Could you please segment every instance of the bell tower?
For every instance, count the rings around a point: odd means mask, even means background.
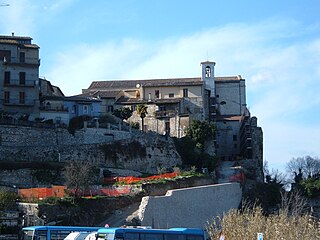
[[[204,83],[205,89],[210,91],[210,97],[214,97],[215,95],[215,89],[214,76],[214,72],[215,62],[205,61],[207,62],[201,62],[202,72],[202,76],[201,74],[202,80]]]

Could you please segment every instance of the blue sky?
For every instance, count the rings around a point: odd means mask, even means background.
[[[268,161],[269,167],[282,170],[287,162],[293,158],[308,155],[320,157],[320,66],[320,1],[316,0],[264,0],[259,1],[247,0],[228,0],[224,1],[212,0],[153,0],[98,0],[94,1],[74,0],[3,0],[10,7],[0,7],[0,34],[8,35],[13,31],[16,35],[31,36],[40,47],[40,55],[41,59],[40,76],[45,77],[55,85],[59,86],[66,95],[78,94],[94,80],[137,79],[176,77],[200,77],[200,62],[206,60],[216,61],[215,76],[241,75],[246,80],[248,105],[252,114],[258,117],[258,123],[264,130],[264,160]]]

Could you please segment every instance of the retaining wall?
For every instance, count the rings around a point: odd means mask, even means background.
[[[238,209],[242,196],[242,191],[239,183],[228,183],[224,184],[221,184],[202,186],[182,189],[168,190],[165,196],[147,197],[143,197],[139,209],[139,216],[142,226],[151,226],[155,228],[188,227],[186,228],[205,228],[207,222],[233,208]]]

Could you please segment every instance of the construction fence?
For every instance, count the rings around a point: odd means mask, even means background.
[[[57,197],[61,198],[66,196],[68,192],[69,193],[79,196],[85,197],[102,196],[116,196],[127,195],[141,191],[135,186],[130,184],[147,181],[159,179],[168,179],[173,178],[178,176],[179,174],[175,172],[171,173],[167,173],[159,175],[154,175],[149,177],[143,178],[135,177],[131,176],[127,177],[117,177],[113,178],[115,183],[116,181],[125,185],[120,186],[116,186],[112,185],[108,187],[92,186],[84,190],[82,189],[69,189],[65,186],[53,186],[49,188],[38,188],[18,189],[18,193],[22,198],[29,199],[43,199],[51,197]]]

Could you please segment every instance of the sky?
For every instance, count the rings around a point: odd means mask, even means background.
[[[92,81],[101,80],[201,77],[200,62],[208,60],[216,62],[215,76],[230,76],[241,75],[246,81],[247,101],[251,114],[258,117],[258,125],[262,126],[264,137],[264,161],[268,162],[269,168],[284,171],[287,162],[294,158],[305,156],[320,157],[320,19],[319,14],[320,0],[261,0],[257,1],[249,0],[199,0],[97,0],[93,1],[75,0],[1,0],[0,5],[0,34],[4,35],[31,36],[35,44],[39,45],[41,62],[40,75],[60,87],[66,96],[80,94],[82,90],[88,88]]]

